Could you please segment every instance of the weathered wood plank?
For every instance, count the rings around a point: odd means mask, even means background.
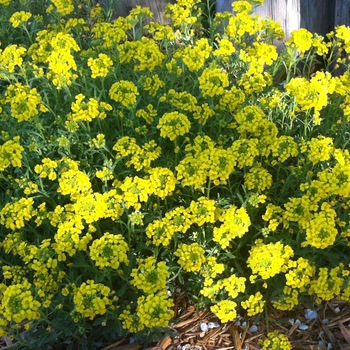
[[[328,33],[333,30],[334,26],[334,22],[335,0],[300,0],[300,27],[308,29],[310,32],[319,34],[324,36]],[[344,2],[343,0],[340,2]]]
[[[121,0],[117,5],[114,11],[114,16],[117,17],[122,16],[124,17],[128,15],[131,10],[137,6],[148,7],[153,12],[154,16],[153,20],[160,23],[164,22],[163,14],[165,7],[167,3],[175,3],[175,0]],[[107,1],[105,0],[98,1],[103,5]]]
[[[350,26],[350,0],[335,0],[335,7],[334,22],[334,26],[343,25],[343,24],[349,26]]]

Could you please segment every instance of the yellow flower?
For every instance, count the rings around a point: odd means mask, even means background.
[[[167,279],[169,275],[166,264],[163,262],[159,262],[157,263],[155,257],[149,257],[145,259],[137,259],[138,267],[133,269],[130,276],[132,277],[131,284],[148,294],[154,293],[160,290],[164,290],[166,286]]]
[[[313,138],[307,143],[308,149],[307,155],[309,160],[315,165],[316,164],[320,162],[329,160],[334,151],[334,148],[332,138],[319,135],[317,138]]]
[[[176,231],[176,229],[168,220],[164,219],[160,220],[155,220],[150,223],[147,227],[146,230],[146,234],[148,238],[152,239],[152,243],[157,246],[161,244],[164,246],[168,246],[170,242],[171,239]]]
[[[307,259],[303,258],[300,258],[296,261],[291,261],[288,263],[289,269],[285,276],[286,276],[286,285],[295,288],[299,288],[302,292],[309,285],[311,280],[314,276],[315,271],[315,267],[311,265]]]
[[[332,269],[320,268],[318,272],[318,277],[311,281],[309,291],[309,295],[315,294],[315,295],[322,300],[328,301],[334,298],[340,294],[341,290],[344,281],[344,277],[341,274],[341,270],[339,266]]]
[[[330,207],[328,203],[323,203],[322,207],[320,212],[316,213],[312,216],[310,221],[306,224],[306,241],[301,245],[310,245],[319,249],[324,249],[334,244],[335,241],[338,234],[338,231],[335,226],[336,226],[335,217],[336,219],[336,212],[332,209]]]
[[[14,231],[21,228],[25,226],[25,221],[29,221],[33,217],[34,213],[34,202],[33,198],[19,198],[9,203],[5,204],[3,208],[0,210],[0,224]]]
[[[102,53],[100,53],[97,58],[94,59],[90,57],[87,63],[90,68],[92,72],[91,76],[92,78],[101,77],[106,77],[108,73],[110,68],[113,64],[113,62],[111,58],[107,55]]]
[[[212,306],[211,306],[210,310],[220,319],[222,323],[226,323],[235,319],[237,315],[236,309],[237,305],[234,301],[228,300],[221,300],[216,304]]]
[[[207,258],[200,271],[201,275],[207,279],[211,279],[215,278],[218,274],[220,274],[225,270],[225,266],[221,263],[217,263],[216,258],[212,256]],[[221,284],[220,287],[221,289]]]
[[[39,107],[41,103],[41,97],[36,88],[30,89],[31,88],[20,83],[16,83],[9,86],[5,93],[5,101],[10,103],[11,110],[12,116],[18,120],[19,122],[26,121],[35,116],[39,114]]]
[[[65,195],[69,194],[73,198],[75,198],[82,194],[89,193],[91,189],[91,184],[88,175],[78,170],[71,169],[66,171],[62,173],[58,180],[59,184],[57,191]]]
[[[225,289],[230,297],[234,300],[238,295],[239,293],[243,293],[245,290],[245,284],[246,278],[242,277],[238,277],[234,274],[229,277],[221,280],[218,283],[221,289]]]
[[[3,171],[10,166],[17,167],[21,167],[22,165],[22,153],[25,149],[19,144],[20,138],[21,137],[17,136],[12,139],[7,141],[2,145],[0,145],[0,172]]]
[[[9,20],[13,27],[15,28],[21,25],[26,23],[31,17],[33,15],[29,12],[21,11],[13,13],[13,14]]]
[[[205,253],[204,249],[200,247],[197,243],[193,243],[189,245],[181,243],[177,249],[174,254],[175,256],[179,257],[178,262],[181,267],[186,271],[191,272],[200,271],[202,265],[206,260],[204,253]]]
[[[249,252],[249,256],[247,260],[247,264],[252,270],[251,281],[254,281],[258,275],[265,280],[272,277],[281,272],[286,270],[289,259],[294,255],[294,253],[291,247],[287,245],[283,245],[281,242],[265,244],[261,240],[257,240],[256,245],[251,248]]]
[[[171,112],[163,114],[159,121],[157,127],[160,131],[160,136],[164,138],[167,137],[173,142],[178,136],[182,136],[186,134],[190,130],[191,124],[186,115],[178,112]]]
[[[134,333],[138,332],[144,329],[144,325],[141,322],[139,316],[135,313],[137,312],[131,312],[131,308],[129,304],[119,316],[119,320],[123,321],[122,322],[122,328]]]
[[[254,316],[263,312],[265,304],[265,301],[261,299],[263,299],[263,295],[259,292],[257,292],[249,297],[247,300],[241,302],[241,306],[245,309],[247,310],[247,315],[250,316]]]
[[[137,314],[142,324],[149,328],[156,327],[167,327],[169,322],[174,314],[171,309],[174,305],[172,300],[168,297],[166,289],[157,293],[139,297],[137,303],[138,305]]]
[[[214,227],[213,234],[213,240],[218,243],[224,249],[229,245],[231,240],[238,237],[242,237],[248,230],[251,223],[250,219],[244,207],[238,208],[235,206],[231,206],[222,213],[218,219],[222,224],[218,227]]]
[[[225,91],[225,88],[229,86],[228,74],[218,68],[205,68],[198,80],[200,89],[202,92],[203,97],[209,96],[213,97],[216,95],[223,95]]]
[[[29,282],[25,280],[24,282],[8,286],[2,293],[1,302],[0,308],[2,316],[8,321],[13,321],[18,324],[25,320],[35,320],[40,318],[40,315],[38,311],[41,305],[37,300],[35,300],[31,290],[32,286]]]
[[[57,9],[58,12],[62,15],[67,15],[73,12],[74,8],[73,1],[71,0],[51,0]]]
[[[139,95],[137,88],[131,81],[121,80],[112,85],[109,91],[109,94],[110,98],[117,102],[121,103],[124,107],[131,108],[135,106],[136,105],[136,101],[137,95]]]
[[[308,30],[304,28],[301,28],[297,30],[293,30],[290,35],[290,38],[287,40],[286,45],[296,49],[296,51],[301,52],[299,53],[303,54],[312,47],[313,40],[313,35]]]
[[[153,193],[162,199],[172,194],[175,189],[176,183],[176,179],[173,173],[170,169],[166,168],[157,167],[149,169],[149,177],[150,187]]]
[[[291,350],[292,346],[289,341],[287,337],[287,336],[278,333],[278,331],[274,331],[267,334],[267,338],[263,341],[259,341],[263,344],[262,350]]]
[[[142,37],[142,39],[137,41],[128,41],[123,44],[118,45],[119,57],[121,63],[129,63],[134,59],[133,66],[134,71],[146,71],[152,72],[156,67],[161,66],[164,60],[165,56],[160,50],[160,49],[156,42],[152,39]]]
[[[285,286],[283,290],[283,293],[279,300],[273,302],[274,309],[275,308],[279,310],[291,310],[297,305],[299,305],[299,293],[297,289],[293,289],[293,288],[289,286]]]
[[[107,204],[103,195],[97,192],[92,193],[80,195],[76,198],[76,202],[74,203],[72,208],[76,215],[81,216],[85,221],[85,222],[89,224],[97,221],[100,219],[105,217],[107,209]]]
[[[107,313],[107,308],[112,304],[112,300],[109,298],[111,294],[110,288],[100,283],[96,283],[92,280],[87,280],[86,282],[82,283],[79,287],[75,289],[73,299],[75,306],[72,316],[76,314],[83,317],[88,318],[91,320],[98,315],[103,315]]]
[[[114,269],[118,269],[121,263],[128,265],[129,261],[127,255],[129,248],[124,239],[122,235],[118,234],[112,234],[107,232],[100,238],[94,240],[90,247],[90,258],[94,261],[96,266],[102,269],[106,267],[110,267]]]
[[[244,176],[244,184],[249,190],[253,190],[258,192],[260,193],[264,191],[265,189],[269,189],[272,185],[273,181],[272,179],[272,175],[265,169],[261,167],[252,167]]]

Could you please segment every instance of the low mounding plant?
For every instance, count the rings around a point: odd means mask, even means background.
[[[252,14],[252,4],[247,1],[233,2],[233,13],[221,13],[211,18],[199,0],[183,0],[167,5],[164,16],[170,24],[151,22],[152,14],[148,8],[135,7],[127,17],[111,18],[114,3],[103,9],[89,0],[14,1],[0,0],[0,275],[0,332],[16,339],[20,346],[46,349],[57,341],[71,349],[78,343],[84,348],[98,348],[104,340],[120,338],[129,332],[142,341],[154,340],[173,319],[174,295],[178,289],[199,307],[211,309],[223,323],[234,320],[238,312],[253,316],[261,314],[270,305],[279,310],[291,310],[303,301],[315,306],[335,298],[350,301],[349,253],[350,157],[349,151],[350,85],[347,56],[350,51],[350,27],[339,26],[325,38],[302,29],[293,32],[279,53],[273,43],[283,40],[284,34],[278,22]],[[287,337],[271,332],[262,345],[267,349],[290,349]],[[323,62],[324,70],[312,71],[317,60]],[[343,67],[344,74],[331,74],[338,66]]]

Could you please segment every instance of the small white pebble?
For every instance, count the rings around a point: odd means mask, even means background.
[[[324,319],[323,321],[322,319],[322,323],[326,325],[329,324],[329,320],[328,319]]]
[[[322,346],[326,346],[325,345],[324,341],[320,341],[319,340],[318,345]]]
[[[317,318],[317,312],[315,310],[307,309],[305,311],[305,318],[309,320],[312,320]]]
[[[293,326],[295,322],[294,318],[290,319],[287,321]]]
[[[203,323],[200,324],[200,328],[202,332],[208,332],[209,328],[207,324],[203,322]]]
[[[341,311],[339,307],[336,307],[335,310],[336,313],[339,313]]]
[[[331,343],[328,343],[327,346],[328,349],[332,349],[332,347],[333,347]]]
[[[300,323],[298,327],[300,330],[306,330],[310,327],[309,326],[303,323]]]
[[[249,330],[250,332],[254,333],[258,331],[258,327],[256,325],[252,325]]]
[[[135,341],[136,340],[132,337],[130,337],[129,342],[131,344],[133,344]]]
[[[219,327],[219,323],[217,322],[209,322],[208,325],[209,330],[210,329]]]
[[[242,327],[246,328],[247,324],[247,322],[245,321],[242,323]]]

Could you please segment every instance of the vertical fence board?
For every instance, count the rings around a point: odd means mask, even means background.
[[[254,12],[263,17],[271,17],[273,20],[281,22],[282,27],[285,31],[287,39],[292,31],[301,28],[305,28],[314,33],[324,35],[332,30],[337,25],[350,25],[350,0],[265,0],[265,3],[255,8]],[[154,15],[154,20],[161,23],[164,23],[163,12],[167,3],[175,3],[176,0],[121,0],[115,10],[115,16],[127,16],[131,9],[139,5],[150,8]],[[232,11],[232,0],[216,0],[216,12]],[[98,2],[103,3],[107,0],[101,0]]]
[[[323,36],[333,30],[334,24],[335,0],[300,0],[300,8],[301,12],[300,23],[300,27],[308,29],[311,33],[316,33]]]
[[[334,26],[343,25],[343,24],[349,26],[350,24],[350,0],[335,0],[335,9],[334,22]]]
[[[117,5],[114,12],[115,17],[123,16],[124,17],[128,15],[131,10],[137,6],[148,7],[153,12],[154,16],[153,20],[160,23],[164,22],[163,14],[165,7],[167,3],[175,3],[175,0],[121,0]],[[102,3],[105,1],[103,0],[99,2]]]

